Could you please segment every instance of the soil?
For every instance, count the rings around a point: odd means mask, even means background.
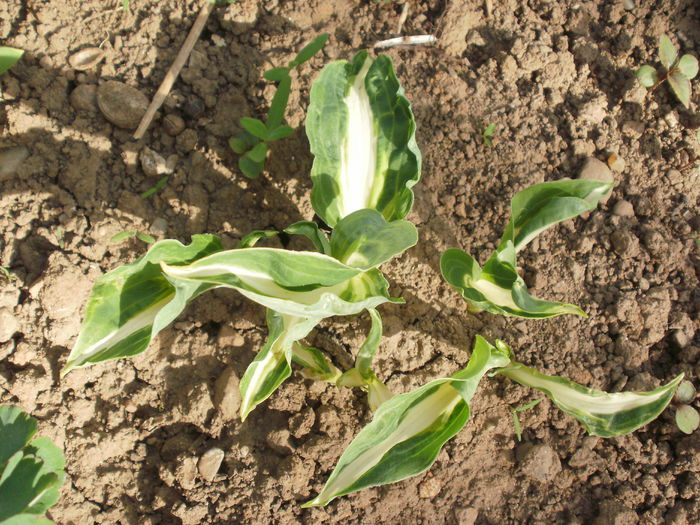
[[[538,397],[529,390],[495,377],[480,386],[467,427],[445,446],[432,469],[409,480],[343,497],[322,509],[300,509],[321,487],[345,446],[371,417],[363,393],[308,381],[296,374],[242,424],[232,409],[237,382],[266,336],[263,310],[231,291],[216,291],[197,301],[140,356],[58,375],[79,330],[83,306],[97,276],[144,253],[146,245],[135,239],[115,245],[109,238],[126,228],[187,241],[193,233],[216,233],[231,247],[251,229],[282,229],[294,221],[314,217],[309,201],[311,156],[303,128],[310,83],[323,65],[394,36],[403,5],[393,2],[248,0],[216,9],[171,95],[142,141],[107,121],[94,105],[95,87],[116,79],[152,98],[203,2],[132,0],[126,13],[118,0],[0,2],[0,43],[26,49],[24,59],[0,79],[0,150],[19,147],[20,166],[0,169],[0,262],[17,278],[0,282],[0,403],[18,405],[39,419],[41,432],[66,450],[68,480],[50,516],[58,524],[386,523],[587,523],[700,523],[700,432],[687,436],[675,429],[672,409],[634,434],[614,439],[589,438],[579,424],[545,400],[521,415],[523,442],[515,438],[510,410]],[[439,45],[388,50],[416,114],[424,167],[411,218],[420,228],[420,244],[385,267],[394,295],[406,298],[406,305],[382,306],[386,334],[375,368],[394,391],[403,392],[465,366],[475,333],[506,340],[522,361],[592,387],[614,391],[649,389],[683,371],[694,382],[700,374],[698,216],[699,170],[683,169],[697,154],[699,83],[694,82],[692,111],[684,110],[664,85],[649,98],[633,77],[637,66],[656,62],[656,40],[664,32],[684,51],[700,56],[700,6],[692,0],[548,2],[413,0],[402,34],[435,34]],[[615,152],[623,162],[611,199],[597,210],[545,232],[521,256],[522,271],[535,296],[579,304],[591,317],[530,321],[467,313],[466,304],[439,276],[438,257],[444,248],[460,246],[483,262],[493,250],[505,224],[511,195],[533,183],[578,175],[589,156],[604,161]],[[228,144],[241,116],[264,116],[274,91],[261,72],[289,60],[312,36],[325,31],[332,35],[324,51],[297,71],[287,119],[296,133],[274,145],[261,178],[243,178]],[[369,327],[368,317],[328,320],[308,339],[346,369]],[[139,197],[162,176],[143,172],[137,157],[146,146],[176,165],[167,186],[145,200]],[[95,68],[78,73],[67,64],[70,54],[99,45],[107,55]],[[186,129],[173,138],[166,114],[183,117]],[[479,133],[490,123],[496,124],[493,147],[484,146]],[[225,452],[218,474],[210,470],[220,455],[213,447]],[[282,239],[291,248],[306,249],[302,241]]]

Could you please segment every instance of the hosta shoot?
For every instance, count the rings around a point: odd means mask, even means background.
[[[65,478],[64,467],[65,463],[62,451],[47,438],[35,437],[37,430],[37,421],[16,407],[0,406],[0,523],[11,525],[39,525],[53,523],[43,517],[46,511],[58,501],[59,490]]]
[[[608,393],[588,388],[561,377],[544,375],[512,359],[511,350],[506,344],[497,340],[493,346],[481,336],[477,336],[471,358],[465,368],[448,378],[437,379],[413,391],[398,395],[384,402],[376,412],[372,421],[360,432],[343,453],[321,492],[304,506],[325,505],[335,498],[364,488],[398,481],[422,472],[432,464],[446,441],[462,429],[470,417],[470,403],[482,378],[500,374],[545,393],[559,408],[579,421],[590,434],[609,437],[626,434],[650,422],[668,405],[682,376],[677,377],[667,384],[649,392]],[[536,400],[519,410],[530,408],[540,401]]]
[[[283,123],[291,89],[292,79],[290,75],[291,70],[309,60],[323,48],[329,36],[327,33],[323,33],[307,44],[287,66],[270,69],[263,74],[264,79],[277,83],[277,88],[272,100],[266,122],[250,117],[244,117],[239,120],[243,131],[229,141],[231,148],[241,156],[238,162],[239,168],[244,175],[249,178],[257,178],[263,169],[266,156],[271,142],[287,137],[293,133],[293,128]]]
[[[667,35],[662,35],[659,41],[658,56],[663,69],[660,74],[654,67],[646,64],[637,70],[636,75],[641,84],[652,91],[665,82],[669,83],[671,89],[680,102],[687,108],[690,104],[691,90],[691,80],[698,74],[699,66],[697,58],[690,54],[679,55],[675,47]]]
[[[611,191],[612,183],[589,180],[564,180],[534,185],[516,194],[511,202],[511,217],[498,247],[482,268],[473,257],[458,249],[450,249],[443,253],[440,264],[442,275],[451,285],[459,291],[472,307],[496,314],[529,318],[543,318],[566,314],[586,315],[579,307],[571,304],[543,300],[531,296],[524,281],[517,271],[517,253],[541,232],[553,225],[595,208],[599,200]]]
[[[420,178],[421,158],[415,139],[415,123],[410,106],[397,79],[390,59],[383,54],[373,59],[363,50],[350,61],[337,61],[326,66],[312,86],[310,103],[306,123],[306,129],[314,159],[311,175],[313,186],[311,198],[314,209],[328,226],[334,227],[339,220],[355,211],[367,208],[378,210],[388,222],[405,218],[412,206],[413,196],[411,189]]]

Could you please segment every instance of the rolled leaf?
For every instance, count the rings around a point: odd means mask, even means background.
[[[516,253],[541,232],[552,225],[595,208],[599,200],[611,190],[612,183],[590,180],[564,180],[534,185],[516,194],[511,203],[512,212],[511,217],[497,249],[482,268],[471,256],[458,249],[448,249],[441,257],[441,271],[444,278],[459,291],[472,306],[496,314],[529,318],[544,318],[565,314],[586,315],[578,306],[565,303],[545,301],[529,295],[525,282],[517,273]]]
[[[250,248],[255,246],[259,240],[275,237],[280,233],[275,230],[255,230],[244,236],[239,242],[237,248]]]
[[[186,246],[175,240],[166,240],[155,243],[146,254],[132,263],[117,268],[100,277],[95,284],[86,307],[85,316],[80,333],[61,374],[66,373],[72,369],[111,359],[134,356],[143,352],[157,333],[175,319],[190,300],[211,286],[200,283],[173,283],[161,271],[161,264],[175,265],[188,263],[222,249],[219,238],[211,235],[193,235],[191,245]],[[175,302],[176,291],[179,295]]]
[[[306,336],[318,323],[321,319],[304,319],[280,314],[268,309],[267,314],[267,321],[269,332],[267,342],[247,369],[240,382],[241,402],[241,419],[245,420],[249,413],[259,404],[269,397],[291,373],[292,347],[293,343]]]
[[[325,505],[336,497],[368,487],[398,481],[417,474],[427,469],[434,461],[445,442],[453,436],[464,426],[470,415],[469,403],[480,380],[490,369],[504,366],[510,361],[507,352],[491,345],[478,335],[472,356],[466,368],[449,378],[435,380],[412,392],[395,396],[382,404],[377,411],[372,421],[361,431],[344,452],[320,494],[303,506],[314,506]]]
[[[302,366],[301,373],[305,378],[330,382],[334,384],[341,375],[340,370],[332,364],[322,351],[316,348],[305,345],[299,342],[295,342],[292,346],[292,355],[293,361]]]
[[[322,231],[315,222],[309,221],[300,221],[293,224],[284,230],[286,234],[295,235],[302,235],[308,238],[312,243],[315,249],[320,253],[328,255],[331,255],[331,249],[329,240],[325,232]]]
[[[378,266],[416,244],[418,239],[417,230],[412,223],[402,220],[387,222],[379,212],[371,209],[363,209],[354,212],[340,220],[336,225],[331,236],[330,246],[333,257],[350,266],[366,270]]]
[[[539,390],[545,394],[562,410],[579,421],[590,434],[605,437],[612,437],[629,433],[645,425],[657,417],[666,407],[673,397],[677,386],[684,376],[681,374],[667,384],[647,392],[633,392],[611,393],[588,388],[562,377],[542,374],[531,368],[517,362],[513,362],[499,373],[519,383]]]
[[[396,77],[391,60],[383,54],[372,60],[363,50],[350,61],[337,61],[326,66],[312,86],[306,124],[306,129],[314,159],[311,175],[313,181],[312,204],[316,212],[329,226],[334,227],[340,219],[358,210],[369,208],[379,211],[387,221],[402,219],[409,213],[413,202],[412,187],[420,180],[421,156],[415,141],[415,122],[410,106]]]
[[[368,335],[359,350],[356,359],[356,367],[362,377],[369,378],[374,375],[371,368],[371,363],[380,343],[382,335],[382,322],[381,317],[378,311],[374,309],[368,309],[371,320],[371,327]]]
[[[223,251],[199,260],[188,266],[175,266],[163,265],[164,272],[173,280],[234,288],[250,299],[279,313],[295,317],[320,319],[331,316],[356,314],[366,308],[373,308],[384,302],[398,300],[389,298],[387,282],[376,269],[361,273],[358,269],[346,265],[329,256],[312,252],[297,252],[268,248],[249,248]]]

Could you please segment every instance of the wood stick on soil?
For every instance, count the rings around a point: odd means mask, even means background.
[[[156,113],[164,101],[170,91],[182,68],[191,54],[192,50],[202,31],[214,7],[214,2],[206,1],[199,14],[186,39],[175,60],[168,71],[158,90],[152,100],[138,127],[133,136],[135,140],[139,140],[144,135]]]

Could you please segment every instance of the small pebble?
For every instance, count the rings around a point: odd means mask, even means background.
[[[24,147],[12,147],[0,151],[0,180],[13,175],[19,167],[29,156],[29,150]]]
[[[193,98],[185,103],[182,109],[186,115],[192,119],[196,119],[200,117],[203,113],[205,109],[205,105],[202,99],[197,98]]]
[[[625,161],[618,154],[613,154],[608,158],[607,163],[611,170],[618,172],[624,171],[625,167]]]
[[[233,368],[227,367],[215,382],[214,391],[214,405],[225,421],[236,420],[239,416],[239,411],[242,401],[240,391],[240,381]]]
[[[149,105],[149,101],[147,97],[137,89],[117,81],[108,81],[97,88],[97,103],[100,110],[107,120],[116,126],[125,129],[135,129],[139,124]]]
[[[614,182],[613,174],[605,163],[593,157],[588,157],[578,176],[579,179],[588,180],[594,180],[606,182]],[[608,193],[608,195],[602,198],[600,202],[605,203],[610,197],[611,193]]]
[[[624,200],[619,200],[621,201],[617,201],[613,208],[612,213],[617,216],[624,217],[634,217],[634,209],[632,204],[628,201]]]
[[[210,482],[215,478],[224,459],[225,455],[224,451],[219,448],[215,447],[210,449],[199,458],[197,466],[199,473],[204,480]]]
[[[166,235],[168,228],[168,222],[163,218],[158,217],[154,220],[150,228],[150,232],[156,235]]]
[[[139,155],[141,166],[145,174],[150,177],[161,175],[167,175],[172,174],[174,170],[162,156],[148,147],[144,147],[141,151]]]
[[[555,450],[548,445],[544,444],[533,445],[525,444],[520,446],[516,452],[523,472],[530,478],[543,483],[549,483],[555,479],[562,469],[560,460]]]
[[[442,488],[442,484],[434,477],[430,477],[424,481],[418,486],[419,497],[425,499],[431,499],[437,496],[440,492]]]
[[[625,10],[630,11],[634,9],[635,8],[635,4],[634,0],[623,0],[623,5],[625,9]]]
[[[95,47],[89,47],[81,50],[71,55],[68,61],[72,68],[79,71],[90,69],[94,67],[105,57],[105,53],[102,49]]]
[[[639,138],[643,134],[644,130],[644,125],[642,122],[634,121],[625,121],[622,126],[622,133],[627,136],[634,138]]]
[[[166,133],[171,136],[176,136],[180,134],[185,128],[185,123],[183,119],[177,115],[173,114],[169,114],[164,117],[163,122],[163,127]]]

